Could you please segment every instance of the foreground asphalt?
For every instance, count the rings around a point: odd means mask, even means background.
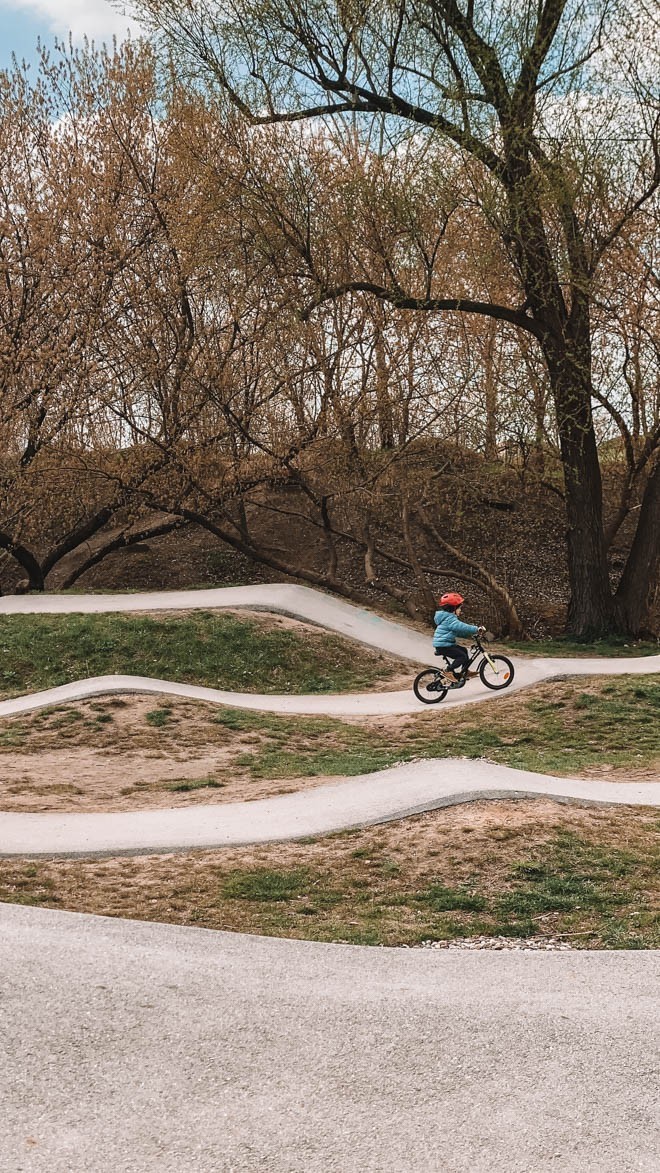
[[[473,953],[363,948],[269,939],[0,905],[0,1056],[3,1072],[0,1117],[0,1167],[4,1173],[238,1173],[263,1169],[273,1173],[365,1173],[559,1173],[655,1173],[660,1139],[657,1111],[658,1067],[657,1001],[659,953]]]

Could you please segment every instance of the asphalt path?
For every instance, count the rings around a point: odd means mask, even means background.
[[[4,1173],[289,1173],[546,1173],[655,1173],[658,1167],[658,953],[473,953],[363,948],[269,939],[0,905],[0,1056],[3,1074],[0,1119],[0,1167]]]

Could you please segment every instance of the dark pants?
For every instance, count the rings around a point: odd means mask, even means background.
[[[450,669],[454,671],[466,669],[469,662],[469,654],[466,648],[456,644],[435,649],[437,655],[446,656]]]

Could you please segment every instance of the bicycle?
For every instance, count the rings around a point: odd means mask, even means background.
[[[442,648],[436,649],[435,654],[443,656],[447,669],[433,668],[425,669],[417,675],[413,683],[413,690],[418,700],[426,704],[434,704],[443,700],[449,691],[465,687],[468,679],[467,673],[481,656],[481,662],[476,670],[483,684],[488,688],[495,691],[504,689],[512,683],[514,676],[514,666],[508,658],[502,655],[491,656],[482,644],[482,640],[488,637],[477,635],[471,648],[468,663],[464,670],[457,669],[457,681],[450,681],[445,675],[450,663]]]

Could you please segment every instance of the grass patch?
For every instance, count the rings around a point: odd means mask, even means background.
[[[167,789],[174,792],[193,792],[201,789],[210,788],[219,789],[224,787],[225,783],[219,781],[213,777],[196,779],[182,779],[168,785]]]
[[[361,745],[359,736],[349,737],[349,741],[354,741],[343,748],[317,748],[313,746],[303,749],[272,748],[268,745],[236,756],[235,765],[247,769],[252,779],[311,777],[354,776],[389,767],[401,758],[401,750],[382,748],[377,746]]]
[[[532,656],[547,657],[635,657],[656,655],[660,653],[660,640],[635,640],[613,636],[608,638],[583,641],[568,637],[561,637],[538,640],[518,641],[507,641],[507,648],[512,651]]]
[[[660,946],[660,820],[653,810],[573,810],[548,802],[476,804],[435,812],[391,824],[302,842],[157,857],[26,862],[0,859],[0,900],[212,928],[316,940],[381,945],[414,945],[429,939],[455,939],[468,936],[559,937],[580,948],[656,948]]]
[[[145,719],[148,724],[154,727],[162,727],[168,724],[172,718],[172,709],[169,707],[162,707],[150,711],[145,714]]]
[[[416,758],[481,757],[520,769],[564,775],[599,766],[648,768],[660,760],[660,675],[645,677],[596,678],[586,681],[547,684],[489,705],[486,718],[483,707],[424,712],[391,725],[359,725],[330,719],[282,718],[272,715],[238,714],[228,709],[213,719],[229,729],[255,734],[251,749],[238,753],[233,763],[255,780],[342,775],[350,776],[367,773]]]
[[[401,671],[401,664],[331,634],[269,627],[262,622],[211,612],[196,612],[178,617],[154,617],[134,615],[22,615],[0,616],[0,689],[4,695],[35,691],[91,676],[113,674],[142,675],[240,691],[267,693],[320,693],[364,689],[392,678]]]
[[[459,889],[448,887],[442,884],[434,883],[426,890],[418,894],[416,898],[422,905],[426,905],[432,912],[460,911],[479,912],[487,908],[487,902],[484,897]]]
[[[24,748],[28,740],[29,734],[22,724],[16,723],[0,731],[0,749],[12,750]]]
[[[248,870],[236,870],[221,884],[221,895],[228,899],[264,903],[289,901],[303,894],[309,886],[309,870],[304,868],[288,871],[263,868]]]
[[[640,938],[640,929],[646,929],[650,948],[660,942],[660,921],[658,917],[659,885],[655,887],[650,899],[647,890],[648,868],[660,868],[660,820],[657,821],[648,856],[642,861],[639,852],[591,843],[575,833],[559,833],[548,845],[551,850],[514,865],[509,876],[510,890],[493,902],[492,911],[499,920],[509,924],[523,935],[533,931],[540,920],[554,916],[569,926],[568,932],[580,932],[579,926],[590,925],[604,947],[629,947],[632,937]],[[627,906],[630,915],[621,915]],[[622,933],[624,920],[629,927]]]

